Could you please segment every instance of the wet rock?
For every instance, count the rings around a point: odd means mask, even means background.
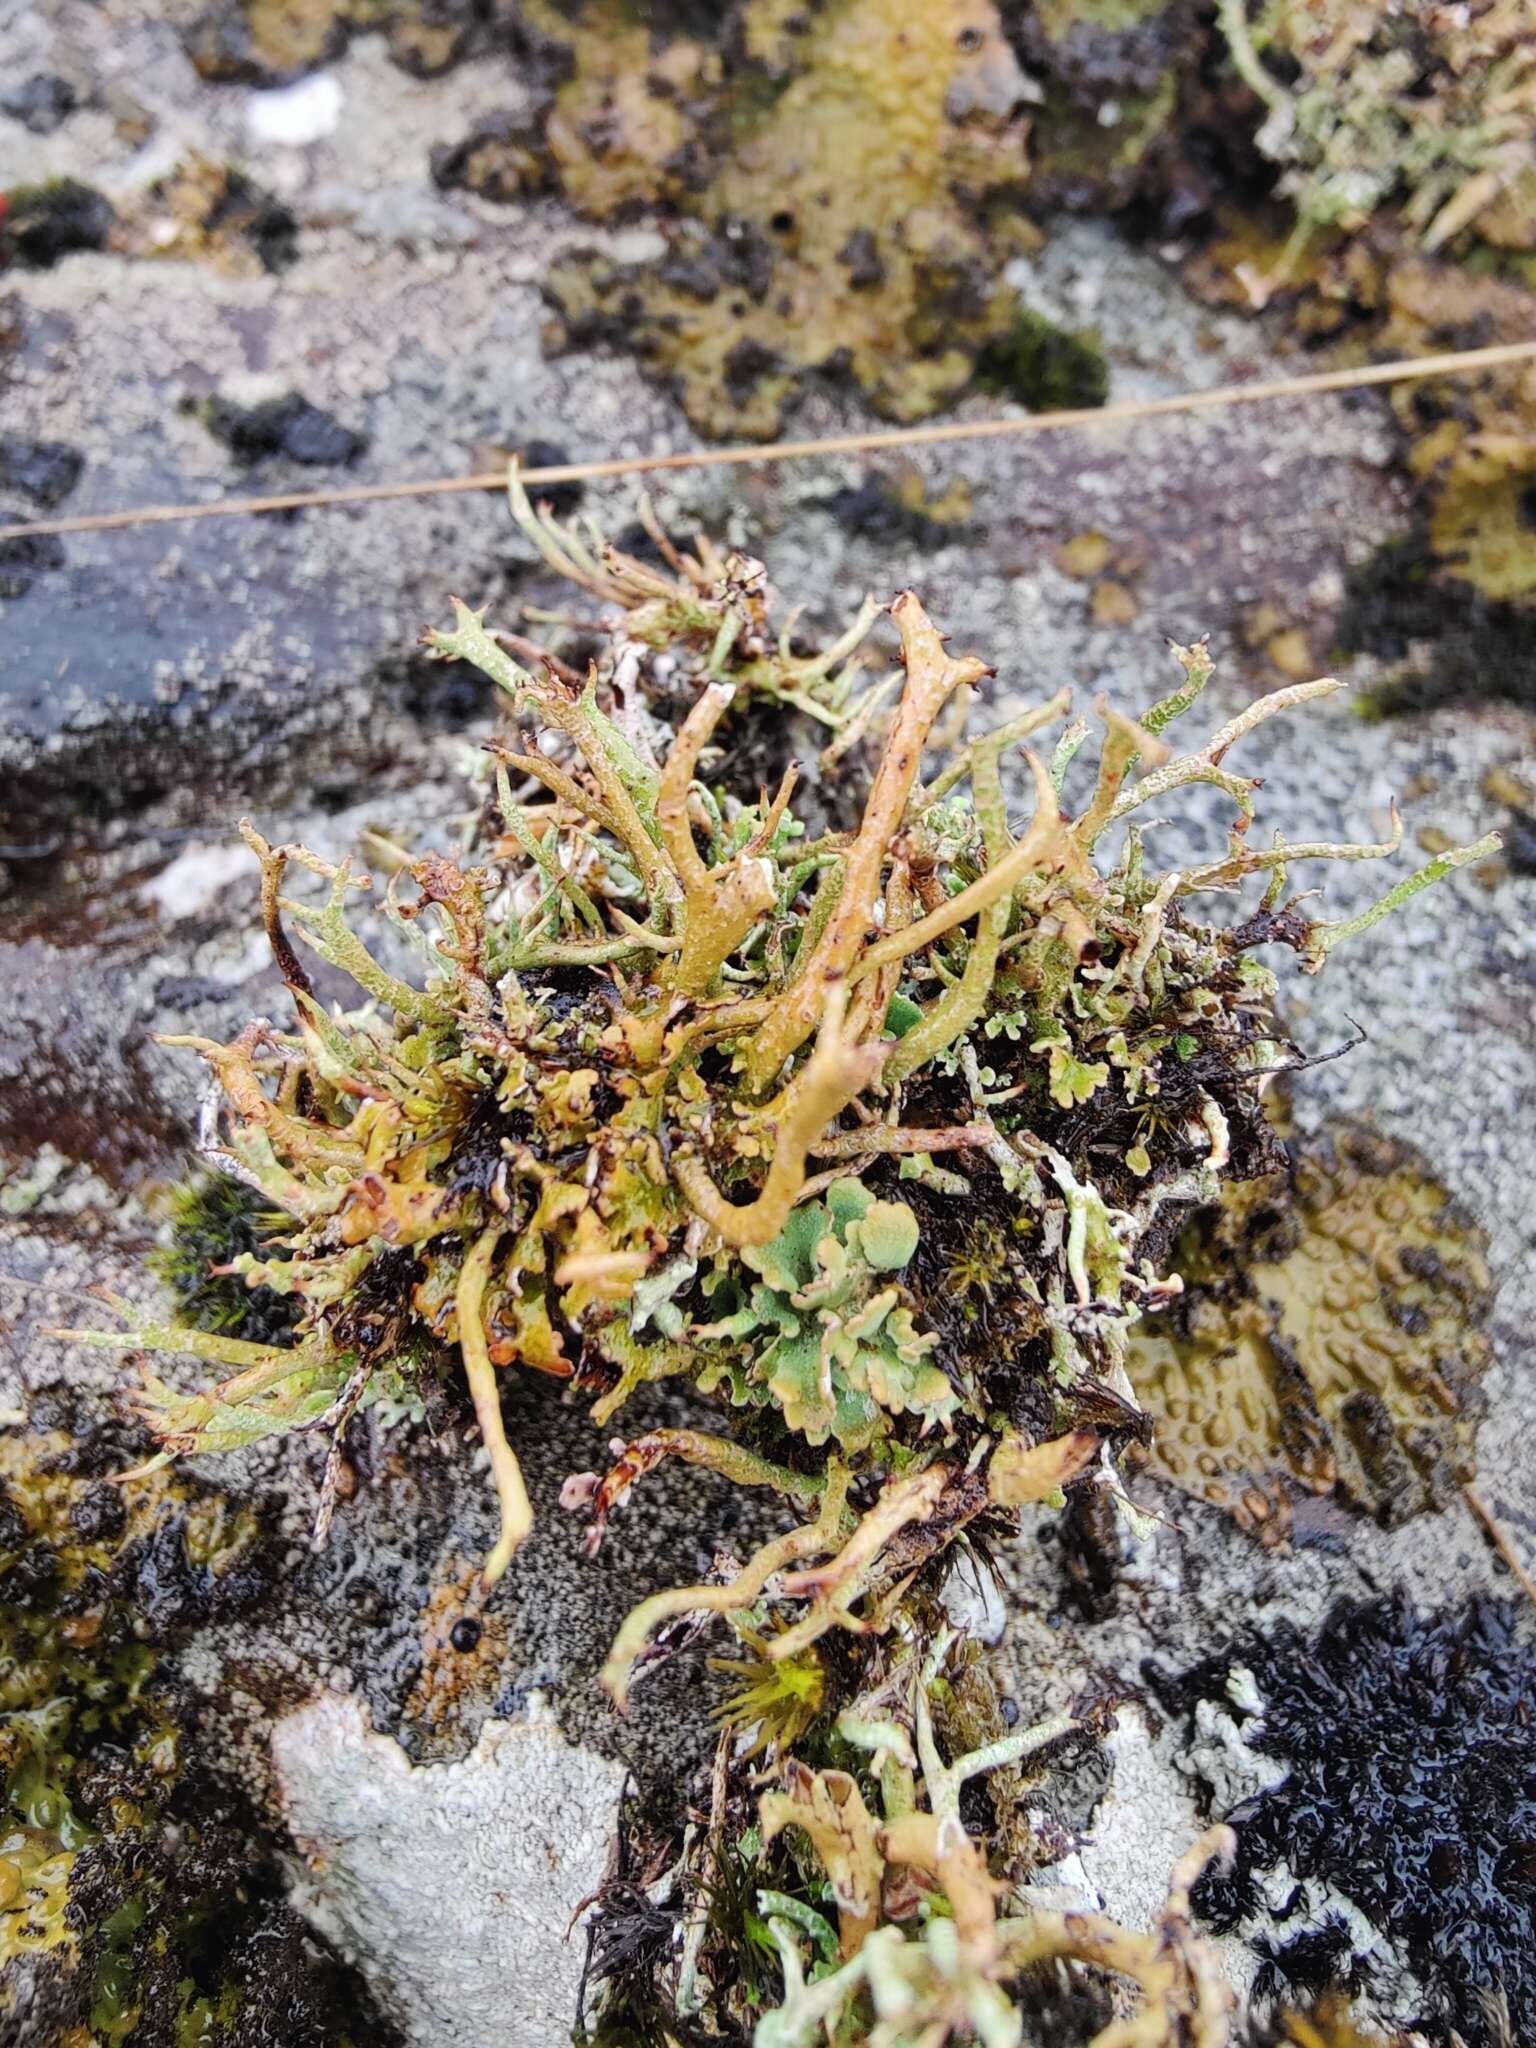
[[[14,489],[47,511],[55,508],[75,488],[84,467],[84,455],[66,444],[11,435],[0,435],[0,492]]]
[[[210,431],[228,446],[241,463],[252,464],[270,456],[283,456],[300,464],[333,467],[353,463],[368,446],[367,436],[349,428],[298,393],[293,393],[247,406],[226,398],[213,399],[205,416]]]
[[[72,253],[102,250],[107,244],[117,215],[103,194],[74,178],[62,178],[48,184],[14,189],[7,195],[4,211],[0,213],[0,270],[10,260],[23,269],[48,269]]]
[[[56,74],[39,73],[0,94],[0,110],[21,123],[32,133],[41,136],[53,133],[77,106],[76,90],[67,80]]]
[[[214,2037],[234,2048],[270,2041],[339,2048],[360,2018],[359,2037],[377,2039],[366,1993],[284,1903],[276,1843],[257,1820],[252,1803],[222,1776],[217,1742],[208,1742],[168,1656],[216,1618],[225,1628],[272,1585],[259,1513],[183,1476],[152,1472],[109,1484],[93,1475],[101,1463],[118,1476],[144,1446],[119,1427],[93,1428],[72,1387],[39,1394],[26,1432],[0,1430],[5,1513],[0,1529],[0,1648],[7,1673],[0,1729],[0,2034],[33,2048],[92,2032],[104,2038],[126,2020],[146,2047]]]

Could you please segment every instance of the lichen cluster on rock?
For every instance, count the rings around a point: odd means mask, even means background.
[[[35,1401],[28,1431],[0,1431],[0,2002],[0,2034],[10,2041],[136,2043],[145,2048],[175,2048],[190,2040],[227,2048],[274,2039],[337,2048],[374,2025],[342,1967],[310,1935],[285,1900],[282,1873],[248,1800],[220,1770],[173,1675],[173,1652],[200,1631],[244,1613],[270,1588],[271,1566],[260,1507],[161,1468],[124,1478],[138,1443],[118,1428],[77,1431],[70,1401],[61,1391]]]
[[[382,32],[394,62],[418,78],[443,72],[487,38],[491,10],[460,0],[234,0],[234,4],[214,4],[195,17],[187,29],[188,51],[201,76],[213,81],[270,85],[286,82],[337,56],[354,34]]]
[[[929,412],[964,389],[988,345],[1004,344],[1022,309],[998,275],[1011,238],[1005,203],[1025,177],[1022,77],[989,0],[949,0],[916,10],[896,0],[858,0],[800,18],[797,33],[774,5],[740,8],[742,52],[728,81],[719,54],[679,41],[627,68],[620,45],[605,37],[598,75],[586,46],[605,29],[601,10],[560,28],[572,41],[573,76],[557,90],[545,134],[561,186],[579,210],[605,218],[623,207],[664,198],[681,213],[663,260],[629,265],[586,252],[558,259],[545,281],[563,339],[581,344],[617,339],[677,390],[693,422],[707,433],[770,436],[807,371],[837,369],[851,377],[878,411],[901,420]],[[1027,246],[1029,231],[1013,208],[1013,247]],[[707,108],[690,128],[686,110],[702,92]]]
[[[1296,1143],[1282,1172],[1226,1188],[1221,1204],[1192,1221],[1171,1255],[1186,1290],[1164,1316],[1132,1333],[1130,1374],[1156,1425],[1150,1452],[1154,1467],[1184,1489],[1227,1507],[1270,1540],[1283,1540],[1290,1522],[1288,1481],[1314,1492],[1333,1491],[1393,1523],[1448,1501],[1471,1474],[1472,1447],[1489,1349],[1484,1329],[1490,1294],[1483,1233],[1454,1203],[1414,1151],[1346,1122],[1311,1143]]]
[[[1389,854],[1396,845],[1250,844],[1256,784],[1226,760],[1267,719],[1336,690],[1329,678],[1261,698],[1182,755],[1162,736],[1199,698],[1211,671],[1204,647],[1177,648],[1178,686],[1137,720],[1099,700],[1100,755],[1074,815],[1061,797],[1090,725],[1070,723],[1047,761],[1024,743],[1069,713],[1066,691],[975,738],[964,731],[987,665],[951,654],[911,592],[893,601],[901,669],[860,688],[875,606],[821,651],[776,630],[762,565],[703,543],[685,556],[645,511],[660,571],[527,504],[513,475],[513,511],[549,563],[610,609],[606,642],[586,676],[465,608],[428,645],[489,675],[511,708],[484,832],[469,854],[403,864],[383,907],[427,972],[409,979],[348,920],[365,878],[251,831],[270,945],[294,1003],[291,1024],[256,1019],[231,1045],[185,1038],[212,1068],[203,1151],[259,1200],[261,1237],[229,1269],[296,1317],[276,1342],[170,1322],[75,1335],[111,1347],[195,1355],[231,1374],[204,1392],[146,1375],[137,1403],[167,1452],[224,1450],[299,1428],[339,1431],[361,1403],[416,1404],[458,1350],[503,1517],[481,1597],[514,1560],[531,1513],[499,1399],[499,1372],[520,1365],[570,1383],[605,1428],[641,1385],[677,1378],[716,1403],[726,1432],[669,1426],[618,1444],[608,1472],[572,1473],[564,1500],[591,1515],[591,1548],[649,1470],[676,1456],[783,1499],[795,1520],[749,1559],[643,1601],[622,1627],[603,1676],[616,1702],[686,1624],[720,1616],[742,1645],[710,1829],[675,1845],[663,2006],[741,2033],[761,2008],[738,1940],[715,1936],[701,1902],[732,1868],[783,1974],[782,2003],[756,2021],[761,2048],[873,2010],[947,2033],[1015,2025],[1009,1987],[1036,1961],[1079,1954],[1140,1984],[1149,2040],[1220,2041],[1226,2002],[1184,1920],[1184,1870],[1160,1930],[1145,1939],[1010,1892],[959,1819],[981,1784],[1079,1731],[1073,1716],[1013,1734],[935,1601],[952,1562],[1082,1475],[1121,1498],[1114,1452],[1148,1432],[1127,1368],[1134,1332],[1178,1291],[1164,1268],[1180,1217],[1278,1160],[1260,1094],[1288,1051],[1254,947],[1279,941],[1316,972],[1338,944],[1485,847],[1443,854],[1346,924],[1314,922],[1284,893],[1291,863]],[[870,791],[856,823],[809,838],[794,818],[792,766],[774,793],[731,791],[732,724],[753,704],[801,709],[828,730],[830,759],[870,750]],[[1236,812],[1224,851],[1163,875],[1148,866],[1142,813],[1203,785]],[[1264,898],[1241,923],[1202,923],[1195,900],[1261,875]],[[324,1003],[290,933],[363,993],[351,1011]],[[1016,839],[1002,773],[1022,747],[1034,811]],[[784,1789],[757,1803],[747,1758],[766,1751]],[[923,778],[942,721],[948,764]]]
[[[1528,0],[1498,0],[1474,9],[1384,10],[1359,0],[1222,0],[1218,17],[1235,67],[1267,109],[1257,147],[1282,168],[1281,189],[1294,203],[1301,233],[1329,226],[1359,227],[1389,205],[1401,206],[1406,223],[1434,250],[1468,227],[1493,246],[1529,252],[1536,244],[1536,12]]]

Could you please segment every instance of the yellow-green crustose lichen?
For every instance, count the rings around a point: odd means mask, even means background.
[[[1186,1229],[1173,1255],[1187,1290],[1163,1317],[1133,1333],[1127,1369],[1154,1422],[1152,1467],[1192,1493],[1224,1506],[1272,1539],[1283,1538],[1290,1523],[1287,1481],[1312,1492],[1331,1491],[1393,1523],[1446,1500],[1469,1476],[1489,1349],[1484,1327],[1491,1299],[1483,1233],[1450,1198],[1423,1158],[1360,1125],[1342,1122],[1314,1141],[1294,1142],[1286,1171],[1232,1188]]]

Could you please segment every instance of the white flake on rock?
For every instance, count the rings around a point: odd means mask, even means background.
[[[569,2037],[575,2018],[582,1949],[579,1931],[566,1938],[572,1917],[603,1879],[626,1773],[620,1764],[569,1743],[547,1711],[535,1704],[527,1720],[486,1723],[472,1752],[460,1762],[414,1767],[396,1741],[373,1732],[361,1701],[328,1693],[280,1720],[272,1731],[272,1759],[286,1819],[307,1865],[294,1899],[319,1931],[355,1960],[413,2048],[547,2048]]]

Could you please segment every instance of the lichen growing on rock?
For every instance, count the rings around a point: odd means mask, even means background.
[[[1529,652],[1531,614],[1536,605],[1536,548],[1531,547],[1536,490],[1536,372],[1519,363],[1455,378],[1425,378],[1394,392],[1391,402],[1413,499],[1409,529],[1352,571],[1337,638],[1343,652],[1367,651],[1394,667],[1371,695],[1382,710],[1417,708],[1458,698],[1504,696],[1523,702],[1536,695]],[[1469,264],[1396,251],[1390,241],[1373,253],[1329,260],[1316,270],[1316,290],[1345,317],[1370,320],[1374,344],[1386,353],[1408,356],[1528,338],[1536,315],[1536,295],[1514,275],[1487,275]]]
[[[525,10],[520,29],[548,86],[533,117],[493,116],[433,156],[435,179],[501,202],[555,187],[583,217],[609,221],[660,208],[666,256],[633,263],[579,248],[554,262],[545,281],[554,344],[610,344],[633,350],[650,373],[676,390],[693,422],[708,434],[770,436],[810,372],[850,375],[884,414],[913,418],[959,393],[983,354],[988,380],[1028,404],[1102,402],[1104,365],[1094,346],[1029,313],[999,276],[1006,256],[1039,240],[1016,203],[1028,176],[1026,102],[1036,95],[1013,54],[991,0],[950,0],[918,11],[883,0],[850,0],[795,16],[773,0],[742,0],[707,32],[687,19],[668,25],[623,0],[592,0],[573,10],[539,0]]]
[[[355,33],[383,32],[392,60],[416,77],[430,77],[447,70],[484,37],[492,11],[469,0],[216,0],[187,27],[187,49],[199,73],[210,81],[265,85],[283,83],[337,57]]]
[[[615,340],[677,391],[692,422],[707,434],[770,437],[807,372],[835,369],[853,378],[879,412],[903,420],[933,410],[968,384],[979,349],[1008,332],[1018,301],[998,278],[1009,235],[1004,204],[1026,180],[1024,82],[989,0],[944,0],[917,10],[894,0],[842,0],[787,31],[782,8],[752,4],[740,10],[740,55],[729,75],[703,48],[672,40],[665,55],[604,86],[587,45],[606,17],[591,10],[561,30],[573,45],[574,77],[558,90],[548,132],[561,184],[577,207],[605,218],[621,206],[664,198],[683,212],[661,261],[629,265],[586,251],[557,260],[545,281],[562,338],[584,345]],[[689,100],[703,89],[712,102],[708,116],[690,125]]]
[[[1155,1427],[1148,1454],[1154,1469],[1191,1493],[1218,1503],[1272,1540],[1282,1540],[1290,1525],[1288,1485],[1339,1495],[1392,1524],[1445,1502],[1472,1473],[1473,1443],[1489,1349],[1484,1329],[1491,1299],[1483,1236],[1412,1149],[1345,1121],[1314,1141],[1294,1142],[1282,1172],[1226,1189],[1220,1204],[1191,1221],[1171,1256],[1186,1289],[1165,1315],[1132,1333],[1128,1370]]]
[[[1220,0],[1219,19],[1234,66],[1267,111],[1257,144],[1283,171],[1281,186],[1295,205],[1302,233],[1320,226],[1359,227],[1390,203],[1400,205],[1407,221],[1434,249],[1470,227],[1487,241],[1526,251],[1536,245],[1536,15],[1529,0],[1496,0],[1475,9],[1387,10],[1349,0]]]
[[[77,1431],[68,1401],[47,1393],[35,1403],[30,1432],[0,1431],[0,1970],[0,2034],[38,2044],[79,2040],[172,2048],[191,2040],[228,2048],[274,2039],[334,2048],[354,2037],[357,1990],[285,1906],[280,1870],[244,1799],[215,1772],[172,1674],[170,1652],[208,1622],[228,1622],[271,1586],[260,1508],[163,1469],[121,1478],[135,1446],[119,1429]]]
[[[512,508],[546,560],[610,610],[607,639],[586,675],[463,607],[428,646],[489,676],[511,712],[479,841],[401,866],[385,898],[391,953],[350,915],[366,878],[250,829],[268,938],[294,1008],[290,1023],[256,1019],[230,1044],[184,1038],[214,1072],[202,1125],[207,1159],[286,1222],[222,1266],[296,1308],[292,1336],[266,1342],[135,1318],[79,1341],[200,1358],[230,1375],[200,1392],[146,1373],[137,1404],[170,1453],[221,1450],[302,1428],[339,1432],[363,1402],[414,1402],[456,1348],[500,1500],[501,1531],[474,1598],[484,1600],[527,1536],[532,1513],[500,1404],[500,1372],[519,1365],[569,1382],[604,1430],[640,1386],[676,1377],[716,1402],[728,1433],[664,1426],[616,1444],[608,1471],[570,1474],[563,1501],[590,1514],[590,1549],[654,1467],[676,1457],[781,1498],[795,1519],[747,1560],[641,1601],[620,1628],[602,1677],[617,1704],[687,1621],[719,1616],[748,1649],[729,1714],[748,1746],[765,1741],[824,1864],[833,1813],[875,1793],[847,1769],[846,1745],[870,1751],[884,1818],[868,1824],[883,1899],[908,1888],[921,1914],[886,1906],[836,1936],[839,1978],[815,1978],[820,1886],[768,1910],[785,1989],[761,2048],[899,1985],[948,2026],[1004,2015],[1019,1969],[1090,1939],[1037,1909],[997,1920],[986,1857],[943,1819],[973,1779],[1023,1761],[1029,1742],[959,1730],[944,1762],[928,1720],[930,1693],[981,1698],[934,1605],[947,1570],[1088,1471],[1116,1498],[1114,1450],[1147,1430],[1125,1371],[1134,1332],[1178,1290],[1164,1269],[1180,1215],[1276,1160],[1261,1090],[1288,1053],[1255,946],[1288,943],[1304,968],[1484,847],[1442,854],[1351,921],[1317,923],[1285,896],[1293,862],[1389,855],[1397,845],[1250,844],[1257,783],[1227,761],[1269,718],[1335,692],[1331,677],[1260,698],[1183,754],[1163,736],[1199,699],[1212,670],[1204,647],[1176,648],[1177,686],[1136,720],[1099,699],[1099,759],[1074,815],[1060,796],[1090,725],[1070,724],[1048,760],[1027,744],[1068,714],[1067,691],[966,738],[985,663],[951,653],[912,592],[891,603],[901,669],[859,692],[854,681],[875,608],[822,651],[777,632],[762,566],[701,543],[685,556],[645,510],[658,571],[527,505],[513,475]],[[731,789],[731,731],[751,705],[794,706],[822,723],[833,757],[864,739],[875,752],[867,799],[854,823],[810,837],[794,817],[794,767],[774,792]],[[1215,2041],[1220,2017],[1177,1910],[1150,1944],[1101,1928],[1092,1955],[1134,1976],[1164,2020],[1148,2039]],[[1236,813],[1222,850],[1164,875],[1148,866],[1144,812],[1210,788]],[[707,1893],[735,1839],[722,1823],[684,1853],[683,1889]],[[1242,923],[1202,923],[1196,899],[1261,875],[1263,900]],[[708,1944],[695,1912],[670,1997],[686,2008]],[[352,1010],[322,1002],[299,944],[361,991]],[[1033,808],[1016,837],[1003,775],[1020,749]],[[887,1768],[915,1738],[920,1768],[905,1791]],[[771,1803],[757,1821],[759,1845],[791,1824]],[[947,765],[926,763],[944,721]]]
[[[1467,856],[1446,854],[1349,925],[1321,926],[1281,906],[1288,862],[1391,848],[1249,847],[1254,785],[1222,762],[1269,715],[1334,690],[1331,679],[1275,693],[1181,757],[1158,734],[1197,699],[1211,671],[1203,649],[1179,650],[1184,683],[1138,724],[1106,706],[1097,787],[1075,821],[1061,813],[1055,775],[1028,749],[1035,816],[1017,843],[1006,820],[1001,759],[1066,711],[1065,693],[965,747],[924,786],[922,752],[949,700],[985,678],[984,663],[952,657],[910,592],[893,603],[906,666],[860,825],[808,843],[791,812],[794,772],[752,804],[721,797],[697,771],[738,693],[824,691],[823,717],[867,720],[882,691],[828,711],[869,612],[823,657],[773,654],[761,571],[702,551],[662,577],[535,513],[513,492],[521,518],[578,583],[627,607],[604,668],[583,680],[519,642],[525,665],[466,608],[430,645],[480,668],[506,693],[522,736],[498,747],[497,836],[479,865],[422,857],[386,906],[429,963],[425,986],[404,979],[369,951],[346,917],[363,878],[246,830],[262,868],[266,929],[296,1009],[291,1029],[256,1020],[229,1046],[190,1038],[219,1081],[205,1124],[209,1157],[290,1220],[283,1240],[228,1262],[246,1281],[298,1305],[292,1344],[151,1325],[91,1341],[197,1354],[234,1375],[191,1395],[147,1376],[139,1405],[170,1449],[218,1450],[301,1426],[339,1427],[362,1400],[405,1397],[445,1344],[458,1345],[503,1508],[492,1581],[527,1533],[528,1503],[499,1412],[497,1370],[515,1363],[576,1382],[604,1425],[642,1382],[682,1375],[744,1407],[749,1442],[663,1431],[634,1444],[590,1496],[596,1534],[644,1469],[676,1454],[780,1492],[813,1518],[795,1538],[804,1556],[839,1552],[857,1470],[891,1474],[867,1521],[885,1534],[817,1574],[810,1637],[844,1624],[884,1544],[915,1523],[952,1531],[985,1507],[1027,1497],[1032,1447],[1113,1406],[1129,1333],[1167,1291],[1156,1270],[1180,1205],[1213,1197],[1222,1173],[1269,1163],[1258,1073],[1277,1057],[1271,977],[1245,957],[1254,943],[1287,939],[1315,971],[1337,942]],[[1162,878],[1147,872],[1136,813],[1192,784],[1215,785],[1238,811],[1225,854]],[[1269,876],[1264,909],[1238,929],[1200,927],[1183,904],[1255,872]],[[698,690],[675,734],[637,720],[632,692],[644,668]],[[321,1005],[288,929],[369,999],[350,1015]],[[638,1613],[608,1674],[618,1695],[659,1614]],[[323,878],[323,901],[284,895],[292,868]],[[1010,1331],[1007,1356],[964,1336],[965,1323]],[[1100,867],[1094,850],[1123,824],[1119,857]],[[1085,736],[1077,726],[1058,749],[1058,773]]]
[[[1342,1603],[1315,1634],[1284,1624],[1270,1634],[1246,1636],[1177,1679],[1148,1670],[1166,1706],[1239,1724],[1242,1744],[1281,1774],[1231,1815],[1238,1848],[1230,1873],[1213,1873],[1195,1895],[1202,1916],[1229,1928],[1260,1908],[1267,1877],[1283,1900],[1304,1884],[1327,1886],[1386,1936],[1412,1975],[1407,1984],[1373,1981],[1371,1988],[1434,2040],[1459,2038],[1477,2048],[1498,2048],[1526,2037],[1536,2022],[1536,1974],[1528,1931],[1536,1893],[1529,1843],[1536,1812],[1536,1756],[1528,1734],[1536,1704],[1536,1663],[1521,1609],[1489,1599],[1426,1617],[1399,1594],[1363,1605]],[[1271,1971],[1279,1989],[1304,1955],[1279,1948]],[[1380,1954],[1364,1965],[1380,1977]]]
[[[1167,1899],[1148,1931],[1126,1929],[1093,1910],[1063,1911],[1055,1896],[1031,1889],[1031,1874],[1063,1849],[1035,1835],[1027,1806],[1054,1771],[1067,1768],[1097,1733],[1096,1720],[1059,1712],[1028,1728],[1009,1727],[984,1657],[921,1598],[903,1604],[897,1627],[852,1641],[824,1681],[814,1651],[775,1658],[747,1618],[732,1623],[759,1654],[757,1683],[735,1696],[708,1788],[709,1832],[649,1826],[638,1812],[627,1822],[617,1865],[588,1924],[589,2048],[685,2038],[766,2048],[816,2048],[829,2041],[879,2048],[980,2041],[1018,2044],[1026,2014],[1038,2039],[1065,1961],[1095,1972],[1075,2014],[1099,2048],[1124,2038],[1110,2022],[1109,1980],[1145,2048],[1222,2048],[1232,1996],[1188,1919],[1188,1886],[1199,1871],[1231,1850],[1222,1828],[1201,1839],[1172,1876]],[[773,1712],[773,1678],[815,1669],[814,1707]]]

